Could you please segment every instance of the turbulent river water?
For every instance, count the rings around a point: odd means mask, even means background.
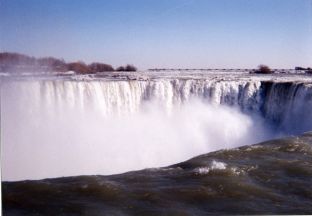
[[[62,215],[80,214],[89,215],[196,215],[222,213],[246,214],[269,213],[312,213],[312,189],[310,185],[312,178],[312,168],[311,133],[299,135],[312,129],[312,87],[311,76],[294,74],[252,75],[245,73],[204,73],[194,72],[146,73],[116,73],[87,76],[6,76],[1,79],[2,181],[4,212],[9,215],[33,214]],[[251,144],[283,136],[290,137],[252,145]]]

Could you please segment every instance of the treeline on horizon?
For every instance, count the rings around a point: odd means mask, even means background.
[[[137,68],[134,66],[129,64],[125,66],[121,66],[114,69],[111,65],[99,62],[94,62],[90,64],[87,64],[82,61],[69,62],[69,63],[65,62],[63,59],[59,59],[54,57],[47,57],[37,58],[18,53],[2,52],[0,55],[0,71],[7,72],[27,72],[31,71],[50,72],[63,72],[72,71],[83,74],[88,73],[106,72],[117,71],[137,71]]]

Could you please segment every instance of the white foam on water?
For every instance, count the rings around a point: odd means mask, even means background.
[[[195,173],[202,175],[208,174],[210,172],[214,170],[225,170],[227,168],[227,164],[226,163],[213,160],[211,164],[209,166],[199,167],[195,169]]]

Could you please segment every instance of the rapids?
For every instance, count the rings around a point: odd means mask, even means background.
[[[256,214],[312,214],[312,208],[312,133],[306,133],[300,136],[290,137],[242,147],[214,152],[199,156],[187,161],[167,167],[148,169],[109,176],[97,176],[99,175],[69,177],[31,181],[3,182],[3,214],[8,215],[193,215]]]

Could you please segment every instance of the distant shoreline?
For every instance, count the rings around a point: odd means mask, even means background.
[[[64,73],[69,71],[73,71],[78,74],[92,74],[98,72],[126,71],[137,71],[136,67],[130,64],[124,66],[120,66],[116,68],[114,68],[109,64],[99,62],[95,62],[87,64],[82,61],[66,62],[62,59],[57,58],[53,57],[49,57],[37,58],[18,53],[2,52],[0,55],[0,72],[16,72],[16,73],[29,71],[36,72],[57,72]]]
[[[115,68],[108,64],[99,62],[95,62],[87,64],[82,61],[66,62],[62,59],[57,58],[53,57],[47,57],[37,58],[22,54],[18,53],[8,52],[2,52],[0,55],[0,72],[20,73],[27,72],[41,72],[67,74],[71,72],[78,74],[93,74],[101,72],[134,72],[139,70],[134,66],[129,64]],[[258,69],[254,68],[152,68],[145,70],[150,72],[179,71],[203,71],[201,72],[209,71],[232,72],[239,71],[237,72],[262,73],[286,73],[292,71],[299,73],[303,73],[312,74],[312,70],[310,67],[306,68],[300,67],[296,67],[293,69],[271,69],[263,64],[262,66],[266,67],[268,71],[262,71]]]

